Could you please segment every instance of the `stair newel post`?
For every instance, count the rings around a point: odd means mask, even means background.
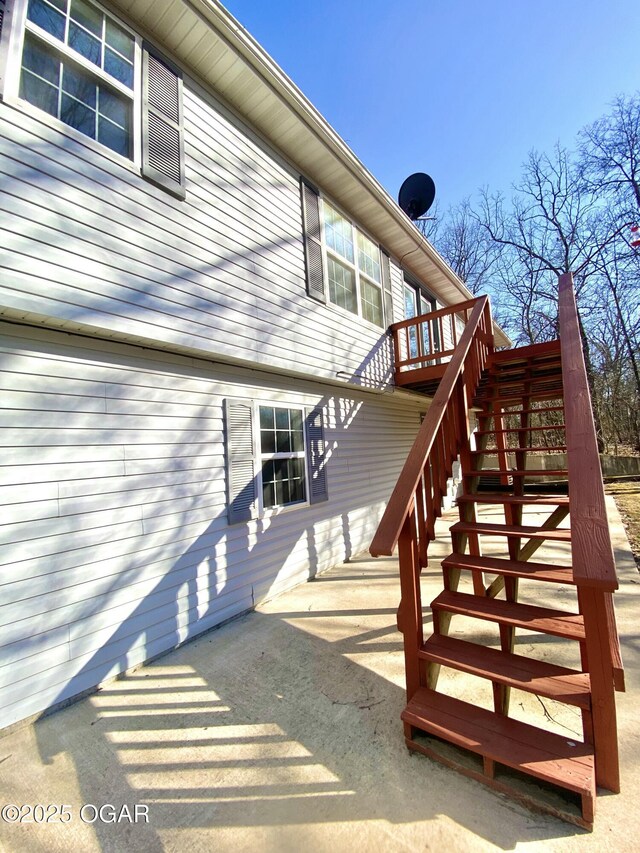
[[[615,703],[613,666],[610,651],[605,600],[606,592],[594,588],[582,586],[578,588],[579,607],[584,619],[587,658],[589,668],[592,700],[591,719],[595,757],[596,784],[615,793],[620,792],[620,782],[617,737],[617,724]]]
[[[424,641],[423,630],[419,559],[414,505],[412,505],[403,525],[398,542],[401,593],[402,623],[401,629],[404,636],[404,650],[408,702],[421,686],[419,653]]]

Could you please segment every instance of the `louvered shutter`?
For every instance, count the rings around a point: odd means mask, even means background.
[[[174,65],[145,42],[143,48],[142,127],[142,171],[143,175],[181,198],[185,197],[184,133],[182,91],[182,74]]]
[[[390,257],[381,247],[381,262],[383,290],[385,326],[388,328],[393,322],[393,304],[391,278]]]
[[[227,399],[224,404],[228,519],[230,525],[257,517],[257,494],[254,449],[254,407],[252,402],[248,400]]]
[[[0,0],[0,39],[2,35],[2,28],[4,13],[5,4],[4,0]]]
[[[307,454],[309,481],[309,503],[313,504],[328,500],[326,468],[327,457],[324,436],[324,426],[323,411],[321,407],[317,407],[311,410],[307,410],[305,419],[307,446]]]
[[[326,302],[325,284],[324,280],[319,201],[318,191],[303,179],[301,179],[301,189],[304,237],[307,292],[310,296],[321,302]]]

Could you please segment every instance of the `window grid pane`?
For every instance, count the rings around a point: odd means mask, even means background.
[[[354,259],[353,231],[351,223],[343,217],[333,208],[329,204],[325,202],[323,207],[324,211],[325,239],[328,247],[347,260],[353,263]]]
[[[46,0],[30,0],[27,15],[28,19],[59,40],[64,40],[66,20],[65,16],[66,10],[66,2],[46,2]]]
[[[69,6],[66,0],[29,0],[28,19],[119,82],[133,90],[134,78],[134,55],[135,39],[100,10],[84,0],[73,0]]]
[[[360,290],[363,318],[381,327],[383,326],[382,296],[381,289],[372,283],[361,277],[360,282]]]
[[[379,284],[381,283],[381,278],[380,255],[379,248],[368,238],[359,231],[357,235],[358,243],[358,263],[360,271]]]
[[[328,257],[328,263],[329,295],[330,301],[354,314],[358,314],[355,274],[354,271],[347,268],[331,257]]]
[[[306,497],[306,488],[304,472],[304,458],[272,459],[264,462],[262,468],[263,504],[266,509],[276,506],[284,506],[304,501]]]

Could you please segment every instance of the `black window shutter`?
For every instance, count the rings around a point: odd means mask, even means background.
[[[388,328],[393,322],[393,306],[390,263],[390,257],[381,246],[381,260],[384,308],[385,324]]]
[[[323,411],[320,406],[306,411],[305,421],[306,427],[307,451],[309,482],[309,503],[313,504],[328,500],[326,468],[327,457],[324,436],[324,426]]]
[[[306,270],[307,294],[321,302],[326,302],[325,284],[324,280],[319,201],[319,195],[316,189],[301,178],[301,190]]]
[[[143,43],[142,128],[142,174],[159,185],[181,198],[185,197],[184,132],[182,85],[182,72],[148,44]]]
[[[225,399],[224,404],[228,522],[232,524],[249,520],[257,516],[257,494],[254,449],[254,408],[251,400]]]

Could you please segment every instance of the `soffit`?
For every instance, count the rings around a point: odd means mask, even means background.
[[[113,6],[123,12],[161,46],[170,51],[183,67],[207,84],[306,175],[377,238],[402,266],[422,280],[443,303],[451,304],[471,298],[472,294],[315,108],[248,32],[216,0],[166,0],[161,4],[154,0],[111,0]],[[509,339],[496,326],[496,344],[507,345]]]

